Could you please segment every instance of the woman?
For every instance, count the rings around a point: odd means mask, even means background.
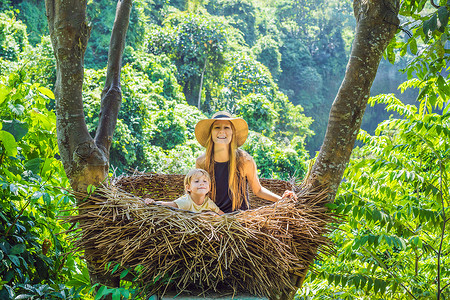
[[[261,198],[275,202],[282,198],[261,186],[257,173],[257,167],[252,157],[248,153],[238,148],[246,141],[248,134],[248,124],[241,118],[234,118],[227,112],[222,111],[214,114],[211,119],[205,119],[198,122],[195,128],[195,134],[199,143],[206,148],[205,153],[196,159],[196,166],[207,171],[211,177],[211,198],[219,207],[223,212],[229,213],[239,209],[244,210],[249,209],[247,183],[248,183],[254,194]],[[286,191],[283,196],[294,196],[293,191]]]

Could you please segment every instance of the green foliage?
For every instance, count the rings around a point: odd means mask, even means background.
[[[23,67],[26,68],[28,76],[31,82],[35,82],[47,87],[53,91],[54,84],[56,80],[56,62],[51,42],[49,36],[43,36],[40,42],[33,47],[27,47],[25,51],[21,53],[21,62],[26,65]]]
[[[45,7],[45,1],[22,1],[15,6],[19,11],[18,18],[23,21],[27,28],[29,42],[33,45],[35,45],[40,42],[43,35],[48,35],[48,30],[46,14]]]
[[[22,299],[34,297],[41,299],[80,299],[81,297],[75,289],[68,289],[62,283],[69,279],[80,262],[79,257],[65,254],[69,246],[65,232],[70,225],[61,222],[56,214],[63,216],[69,213],[59,211],[71,208],[74,202],[73,198],[61,191],[61,187],[68,187],[69,183],[61,163],[57,158],[58,154],[56,136],[55,114],[47,109],[48,103],[54,99],[53,93],[47,88],[36,83],[32,84],[28,81],[25,69],[18,69],[0,77],[0,241],[0,299]]]
[[[428,97],[428,105],[434,106],[441,101],[437,101],[437,94],[448,96],[450,96],[450,90],[447,83],[444,78],[448,78],[448,74],[445,72],[449,55],[448,51],[444,47],[450,34],[448,23],[450,7],[448,3],[441,1],[442,5],[437,8],[426,5],[427,1],[415,1],[417,2],[407,1],[401,6],[400,15],[407,17],[409,21],[402,26],[407,29],[411,36],[393,39],[386,50],[385,55],[390,62],[393,63],[403,57],[413,57],[409,61],[407,67],[403,70],[407,73],[408,79],[415,77],[424,82],[420,87],[419,99],[427,95]],[[436,85],[437,83],[438,93],[436,94]]]
[[[116,170],[117,175],[131,168],[145,169],[165,173],[182,173],[195,165],[195,158],[200,154],[198,145],[194,147],[192,143],[194,139],[194,128],[197,121],[206,117],[199,110],[187,104],[175,79],[175,67],[166,56],[159,56],[134,52],[136,59],[133,65],[125,65],[122,70],[122,88],[123,100],[111,149],[111,156],[110,165]],[[98,119],[101,91],[106,69],[96,71],[88,69],[86,72],[84,90],[84,107],[89,131],[94,136]]]
[[[266,67],[250,56],[242,53],[233,55],[230,61],[234,61],[233,66],[228,69],[224,74],[223,85],[219,98],[212,103],[213,110],[227,110],[241,116],[249,122],[251,129],[260,132],[265,132],[269,138],[293,140],[295,136],[298,141],[303,141],[300,148],[303,149],[303,142],[305,138],[313,134],[309,127],[313,120],[303,115],[303,109],[300,105],[294,106],[285,95],[277,90],[277,86]]]
[[[358,138],[365,143],[362,148],[355,151],[336,200],[332,206],[336,212],[344,215],[346,222],[340,225],[331,235],[339,250],[337,257],[331,257],[317,269],[318,273],[310,277],[310,282],[306,286],[310,289],[308,295],[320,296],[325,299],[334,299],[337,295],[341,298],[373,299],[388,293],[393,298],[436,299],[447,299],[450,295],[448,284],[450,277],[448,245],[450,241],[448,226],[450,210],[449,180],[450,126],[448,108],[443,111],[435,111],[426,104],[428,97],[421,98],[421,107],[404,104],[392,95],[381,95],[371,99],[371,103],[385,103],[387,111],[395,111],[400,117],[387,120],[379,124],[374,137],[362,131]],[[416,86],[424,84],[417,80],[411,80],[402,86]],[[439,105],[443,105],[447,98],[441,98]],[[329,285],[322,285],[325,279]]]
[[[233,62],[233,64],[229,66],[224,74],[222,88],[219,98],[212,105],[213,110],[227,110],[233,113],[236,109],[236,103],[243,97],[250,94],[260,94],[265,97],[270,101],[272,101],[276,90],[276,85],[272,78],[270,73],[266,67],[257,61],[251,56],[244,53],[234,53],[226,60]]]
[[[183,87],[183,92],[188,102],[192,105],[197,105],[199,92],[200,82],[204,75],[206,80],[217,80],[221,75],[224,63],[224,54],[227,50],[227,23],[221,18],[198,14],[184,13],[175,13],[168,16],[164,22],[164,27],[153,27],[149,37],[149,52],[156,54],[167,54],[174,62],[178,69],[177,76],[179,82]]]
[[[0,59],[4,59],[12,61],[18,60],[18,54],[23,51],[28,43],[28,40],[26,32],[26,26],[19,20],[15,19],[14,12],[10,11],[0,12]]]
[[[253,157],[258,168],[259,176],[262,178],[273,178],[286,180],[302,178],[306,175],[306,167],[305,163],[308,157],[306,151],[300,152],[287,142],[283,143],[280,143],[268,138],[261,134],[250,131],[249,136],[246,143],[241,147]]]
[[[259,132],[263,132],[268,131],[268,133],[273,131],[276,119],[278,119],[278,114],[275,110],[273,103],[268,100],[264,95],[258,94],[249,94],[237,101],[236,111],[237,115],[241,117],[247,121],[250,130]]]
[[[352,15],[349,1],[283,1],[232,0],[196,1],[136,0],[133,6],[124,58],[125,62],[132,63],[135,58],[132,51],[149,48],[152,53],[169,55],[176,65],[178,70],[175,74],[189,104],[197,106],[200,98],[200,108],[205,112],[212,112],[215,106],[210,104],[220,96],[224,71],[233,65],[231,53],[242,52],[246,53],[253,52],[257,60],[265,65],[280,85],[280,90],[289,97],[291,102],[303,105],[306,114],[316,120],[312,126],[317,138],[308,140],[308,148],[311,152],[319,148],[321,139],[325,132],[328,109],[340,83],[344,71],[353,31]],[[85,57],[85,63],[88,68],[101,69],[106,65],[109,39],[114,16],[114,7],[108,0],[95,1],[89,0],[87,10],[88,20],[92,27],[91,35]],[[31,30],[30,39],[33,45],[39,42],[41,36],[46,30],[43,8],[43,1],[23,0],[18,3],[14,2],[14,7],[20,10],[19,16]],[[196,6],[195,13],[178,12]],[[297,53],[302,53],[300,59],[293,58]],[[298,42],[309,47],[297,47]],[[200,91],[200,84],[203,76],[203,84]]]
[[[257,10],[255,6],[255,2],[250,0],[214,0],[208,2],[205,7],[211,14],[225,16],[229,21],[230,19],[230,24],[241,32],[242,32],[246,43],[251,47],[253,46],[255,42],[257,37],[256,22],[257,14]]]
[[[12,8],[11,5],[11,0],[5,0],[0,3],[0,11],[4,11],[9,10]]]
[[[282,72],[280,62],[281,64],[281,54],[279,50],[279,46],[277,42],[273,38],[269,36],[263,36],[258,40],[252,50],[256,57],[258,61],[267,67],[274,78],[278,78]]]

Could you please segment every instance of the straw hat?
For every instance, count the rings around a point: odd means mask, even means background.
[[[210,129],[213,123],[218,120],[223,120],[230,121],[233,125],[235,129],[234,133],[237,140],[237,147],[243,145],[247,138],[248,134],[248,126],[245,120],[241,118],[236,118],[231,116],[231,114],[225,111],[219,111],[213,115],[210,119],[205,119],[201,120],[196,124],[195,131],[195,135],[198,142],[204,147],[206,147],[207,140],[210,132]]]

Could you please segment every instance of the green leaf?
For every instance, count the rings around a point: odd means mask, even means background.
[[[377,279],[376,279],[374,281],[374,292],[375,294],[378,293],[381,287],[381,280]]]
[[[121,296],[120,289],[116,289],[118,288],[114,289],[113,288],[112,295],[112,300],[120,300]]]
[[[409,44],[410,50],[413,55],[416,55],[418,50],[417,46],[417,42],[415,38],[411,38],[411,40]]]
[[[374,244],[377,238],[375,235],[370,234],[368,237],[368,240],[369,246],[375,245]]]
[[[20,121],[13,119],[15,120],[3,121],[2,124],[2,129],[10,133],[14,136],[15,140],[18,141],[24,137],[28,132],[28,124],[24,122],[20,122]]]
[[[449,95],[449,89],[446,83],[444,78],[440,75],[439,75],[436,82],[437,82],[438,90],[442,97],[444,97],[444,95]]]
[[[25,169],[26,169],[34,173],[35,174],[39,174],[40,172],[40,168],[41,164],[44,160],[40,158],[35,158],[28,161],[24,164]]]
[[[3,280],[8,282],[12,279],[14,278],[15,273],[13,269],[12,269],[10,270],[9,270],[3,278]]]
[[[388,61],[392,64],[396,63],[395,62],[395,54],[393,50],[391,51],[389,51],[388,54]]]
[[[111,290],[107,288],[107,287],[103,285],[103,286],[100,287],[96,294],[95,299],[96,300],[98,300],[102,298],[102,297],[111,293]]]
[[[48,207],[51,203],[51,195],[50,197],[49,193],[43,193],[43,200],[44,202]]]
[[[375,208],[372,213],[372,218],[374,222],[375,220],[375,222],[381,219],[381,212],[377,209]]]
[[[17,156],[18,153],[17,148],[18,146],[12,134],[6,131],[0,130],[0,139],[1,145],[2,143],[5,148],[6,152],[8,156],[13,156],[13,157]]]
[[[358,276],[356,277],[354,277],[353,280],[353,284],[355,285],[356,289],[359,289],[360,283],[360,277]]]
[[[26,249],[26,246],[23,244],[19,244],[15,245],[15,246],[11,248],[10,253],[10,254],[14,255],[23,253]]]
[[[429,32],[433,32],[434,31],[437,29],[437,14],[433,14],[428,20],[424,21],[423,26],[423,32],[427,38],[428,36],[429,38]]]
[[[385,281],[381,280],[380,287],[380,292],[381,294],[385,294],[387,285],[388,283]]]
[[[40,87],[39,86],[38,91],[41,93],[51,99],[55,99],[54,93],[49,89],[45,87]]]
[[[12,89],[2,84],[0,84],[0,105],[6,100],[6,96],[10,93],[11,90]]]
[[[335,275],[334,281],[334,285],[337,286],[338,286],[338,285],[341,280],[341,276],[339,275]]]
[[[15,255],[8,255],[8,257],[11,261],[12,263],[18,267],[20,267],[20,262],[19,257],[18,257]]]
[[[445,27],[447,26],[449,17],[449,12],[446,6],[440,6],[438,10],[438,23],[437,21],[438,30],[443,33],[445,32]]]
[[[128,299],[130,296],[130,292],[126,289],[120,289],[120,293],[124,296],[125,299]]]
[[[398,283],[396,280],[392,285],[392,293],[395,294],[395,293],[398,288]]]
[[[111,272],[111,274],[114,274],[120,266],[120,264],[116,264]]]
[[[341,283],[342,287],[346,287],[344,286],[346,285],[348,281],[348,277],[346,276],[342,276],[341,279]]]
[[[328,280],[328,284],[331,285],[331,284],[334,280],[334,274],[329,274],[327,280]]]
[[[96,186],[91,184],[89,186],[88,184],[87,191],[89,195],[95,192],[96,188]],[[114,271],[117,270],[118,267],[116,264],[115,269],[112,273],[116,272]]]
[[[120,279],[122,279],[127,275],[129,271],[126,269],[122,271],[120,275]]]

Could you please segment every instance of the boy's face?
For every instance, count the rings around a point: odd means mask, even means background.
[[[206,195],[210,190],[210,182],[206,176],[200,174],[192,176],[190,184],[186,184],[186,189],[188,193],[198,195]]]

